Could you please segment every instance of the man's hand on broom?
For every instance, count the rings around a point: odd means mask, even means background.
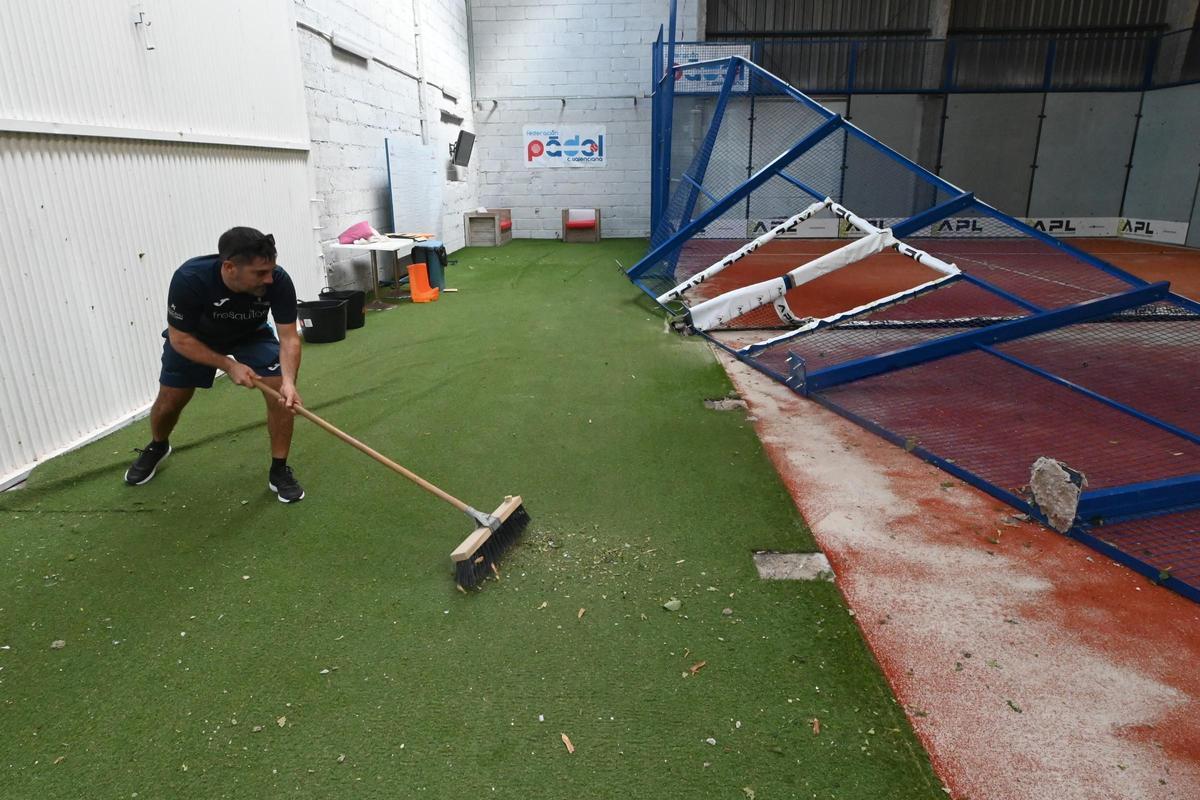
[[[227,374],[232,381],[237,384],[249,388],[255,388],[255,371],[250,367],[229,358],[230,364],[226,371]]]
[[[285,378],[282,383],[279,391],[280,395],[279,402],[284,406],[294,412],[296,407],[303,405],[302,400],[293,382]]]

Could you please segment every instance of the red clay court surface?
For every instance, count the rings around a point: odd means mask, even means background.
[[[909,289],[942,275],[892,250],[886,251],[818,278],[787,293],[785,298],[797,316],[824,317],[855,307],[863,302]],[[730,290],[779,276],[817,257],[847,244],[849,240],[776,239],[692,290],[690,296],[695,300],[712,298]],[[705,255],[712,258],[702,265],[701,270],[738,247],[738,243],[725,240],[703,240]],[[772,309],[767,308],[764,315],[747,315],[740,326],[745,327],[758,323],[771,326],[781,324]]]
[[[735,385],[747,401],[762,441],[836,572],[840,588],[952,798],[980,800],[1133,798],[1195,800],[1200,790],[1200,605],[1155,585],[1087,547],[1040,526],[1015,520],[1006,506],[793,392],[749,367],[721,355]],[[1117,239],[1072,242],[1149,281],[1170,280],[1174,291],[1200,300],[1200,252]]]
[[[797,316],[825,317],[918,285],[941,275],[890,249],[789,291],[785,298]],[[1069,243],[1150,282],[1170,280],[1174,292],[1196,299],[1200,297],[1200,253],[1185,248],[1119,239],[1071,239]],[[689,292],[693,302],[717,296],[732,289],[773,278],[846,244],[850,240],[782,239],[775,239]],[[995,261],[995,255],[1018,245],[1017,240],[995,241],[913,239],[911,243],[937,254],[944,251],[953,260],[963,261],[962,268],[971,268],[971,250],[991,251],[990,260]],[[680,264],[680,274],[696,273],[739,247],[742,243],[729,240],[694,240]],[[1097,271],[1096,294],[1123,291],[1128,285]],[[762,315],[747,316],[739,327],[748,327],[756,323],[775,327],[781,323],[769,308]],[[1064,304],[1092,298],[1086,294],[1061,298]],[[957,316],[971,316],[981,309],[962,308]],[[1018,262],[1022,254],[1016,250],[1006,257]],[[1039,242],[1031,243],[1041,251],[1047,248]]]

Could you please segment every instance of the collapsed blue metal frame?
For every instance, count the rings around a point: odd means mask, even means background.
[[[1151,303],[1168,301],[1200,314],[1200,304],[1171,293],[1167,282],[1149,283],[995,209],[911,161],[784,83],[789,95],[820,112],[825,121],[719,200],[694,219],[690,217],[711,153],[721,114],[716,114],[694,168],[698,175],[679,229],[658,244],[626,272],[628,278],[654,299],[658,295],[639,279],[663,259],[675,256],[685,242],[758,188],[781,172],[801,155],[839,130],[854,136],[951,197],[892,226],[896,236],[911,235],[965,210],[987,216],[1022,234],[1053,247],[1129,285],[1128,290],[1069,307],[1046,310],[971,274],[957,276],[1030,312],[1026,316],[871,357],[856,359],[808,373],[801,357],[789,353],[787,375],[770,368],[755,357],[762,347],[739,352],[703,331],[705,338],[737,359],[930,462],[991,495],[1045,522],[1040,511],[1023,497],[995,484],[883,427],[844,408],[822,392],[835,386],[965,352],[982,352],[1021,367],[1034,374],[1194,444],[1200,444],[1200,436],[1043,370],[998,350],[992,345],[1013,341]],[[1192,586],[1105,542],[1095,527],[1099,521],[1113,522],[1200,508],[1200,478],[1200,474],[1083,492],[1075,523],[1068,534],[1134,570],[1200,603],[1200,586]],[[748,70],[748,78],[782,83],[777,77],[737,55],[726,60],[726,73],[718,103],[722,110],[732,92],[737,68]],[[660,215],[665,213],[669,175],[657,175]],[[789,181],[817,199],[825,198],[797,180]],[[664,99],[674,96],[667,90]]]
[[[805,377],[804,388],[807,393],[818,392],[835,386],[970,351],[985,345],[992,345],[1034,335],[1075,323],[1106,316],[1164,298],[1168,295],[1169,283],[1161,282],[1127,292],[1059,309],[1055,309],[965,332],[950,335],[881,355],[866,357],[845,362],[810,373]]]

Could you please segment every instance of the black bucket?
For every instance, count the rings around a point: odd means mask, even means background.
[[[305,342],[310,343],[329,343],[343,340],[346,336],[347,322],[347,301],[343,300],[298,301],[297,306],[298,317]]]
[[[346,326],[348,330],[362,328],[365,324],[365,317],[364,313],[366,294],[364,290],[333,290],[326,288],[320,291],[320,298],[324,300],[345,300],[347,304],[346,309],[347,322]]]

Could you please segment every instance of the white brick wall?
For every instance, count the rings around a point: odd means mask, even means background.
[[[651,45],[669,18],[669,0],[601,1],[560,0],[556,5],[529,0],[472,0],[477,100],[475,114],[478,131],[474,167],[481,173],[480,202],[487,207],[512,207],[514,237],[553,238],[560,235],[562,207],[601,207],[604,236],[648,236],[651,100],[642,96],[651,90]],[[604,168],[555,168],[531,169],[525,166],[522,135],[525,125],[573,125],[605,125],[608,166]],[[695,39],[702,0],[681,0],[678,21],[684,39]],[[561,101],[560,97],[588,97]]]
[[[464,118],[463,128],[478,133],[471,165],[443,187],[442,237],[451,251],[463,245],[462,213],[480,206],[511,207],[517,237],[553,238],[559,235],[561,209],[570,206],[601,207],[605,236],[648,235],[650,100],[642,96],[650,89],[651,44],[669,15],[669,0],[618,0],[548,4],[533,0],[471,0],[478,102],[471,100],[467,28],[467,0],[419,0],[424,76],[430,84],[426,102],[429,134],[440,155],[457,134],[458,125],[442,122],[442,110]],[[322,34],[346,33],[368,44],[377,58],[409,73],[416,74],[413,0],[295,0],[297,21],[320,32],[298,28],[312,143],[311,168],[329,284],[334,286],[367,285],[368,258],[350,258],[329,244],[344,228],[363,219],[382,231],[392,229],[384,138],[420,133],[418,91],[415,80],[375,61],[365,62],[334,49]],[[608,166],[601,169],[529,169],[524,164],[522,131],[526,124],[573,124],[606,126]],[[684,38],[694,38],[703,0],[680,0],[679,24]],[[587,98],[558,101],[561,96]]]
[[[323,35],[345,33],[369,45],[375,57],[412,75],[416,74],[413,0],[295,0],[296,20],[322,33],[298,28],[312,147],[310,163],[317,206],[316,217],[330,286],[368,286],[369,257],[353,257],[331,246],[340,232],[364,219],[381,231],[392,231],[384,139],[390,137],[420,134],[420,117],[417,81],[376,61],[364,61],[335,49]],[[426,104],[430,138],[449,162],[447,143],[457,135],[458,126],[441,122],[442,109],[464,118],[463,128],[473,130],[467,38],[465,0],[419,0],[424,76],[427,82],[450,92],[458,102],[445,98],[440,88],[428,87]],[[443,191],[443,238],[449,251],[463,246],[462,213],[478,207],[479,176],[466,169],[466,181],[447,181]]]

